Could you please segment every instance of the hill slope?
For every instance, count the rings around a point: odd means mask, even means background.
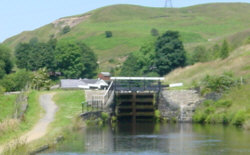
[[[27,31],[3,41],[13,49],[19,42],[28,42],[31,38],[36,37],[41,41],[47,41],[53,34],[57,39],[72,40],[79,40],[83,41],[95,51],[101,64],[101,69],[105,70],[109,68],[109,66],[113,66],[124,60],[123,58],[129,53],[138,50],[143,43],[155,39],[155,38],[150,35],[150,30],[153,28],[159,29],[160,34],[167,30],[177,30],[181,32],[181,35],[187,49],[189,49],[198,44],[204,44],[208,45],[219,40],[232,36],[239,32],[249,32],[250,22],[249,16],[250,12],[250,4],[246,3],[220,3],[216,4],[212,4],[200,5],[183,8],[153,8],[129,5],[118,5],[110,6],[91,11],[86,14],[62,18],[33,31]],[[71,31],[63,35],[60,33],[65,25],[71,26]],[[108,30],[113,32],[113,38],[105,38],[104,32]],[[111,63],[107,60],[121,58],[116,61]]]
[[[194,81],[198,81],[205,77],[207,74],[210,75],[220,75],[224,72],[233,72],[235,76],[240,77],[242,76],[246,79],[250,79],[250,45],[245,45],[235,50],[231,53],[229,57],[223,60],[219,59],[214,61],[203,63],[197,63],[191,66],[188,66],[184,68],[180,68],[175,70],[167,75],[165,80],[167,80],[164,82],[171,83],[182,82],[187,86],[188,86]]]

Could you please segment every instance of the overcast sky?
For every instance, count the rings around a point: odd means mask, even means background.
[[[33,30],[46,24],[50,23],[55,20],[62,17],[85,13],[85,12],[104,6],[116,4],[133,4],[146,6],[157,7],[163,7],[165,3],[165,0],[0,0],[0,43],[6,39],[23,31],[29,30]],[[182,7],[194,5],[203,3],[222,2],[246,2],[250,3],[250,0],[172,0],[174,7]]]

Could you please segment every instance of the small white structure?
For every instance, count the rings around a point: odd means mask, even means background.
[[[107,88],[108,86],[108,85],[104,80],[98,79],[61,79],[60,82],[60,87],[63,89],[92,89],[90,88],[98,89]]]
[[[183,83],[173,83],[175,84],[170,84],[169,87],[182,87],[183,85]]]

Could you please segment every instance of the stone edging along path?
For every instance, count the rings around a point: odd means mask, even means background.
[[[45,115],[37,122],[31,130],[22,136],[20,138],[21,141],[26,141],[24,142],[29,143],[32,141],[40,138],[44,136],[47,132],[47,128],[48,126],[54,119],[55,114],[57,110],[57,106],[56,105],[53,101],[52,99],[55,94],[56,93],[49,93],[45,94],[42,94],[39,98],[39,100],[40,104],[45,111]],[[14,141],[12,141],[7,144],[2,146],[0,146],[0,154],[1,154],[6,145],[10,145],[14,143]]]

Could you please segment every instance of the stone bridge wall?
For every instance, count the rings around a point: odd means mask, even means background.
[[[199,93],[195,90],[165,90],[161,92],[160,97],[160,101],[158,107],[161,113],[161,116],[164,118],[168,118],[166,119],[171,120],[173,119],[182,122],[191,122],[193,113],[194,112],[197,105],[201,103],[203,99],[199,96]]]

